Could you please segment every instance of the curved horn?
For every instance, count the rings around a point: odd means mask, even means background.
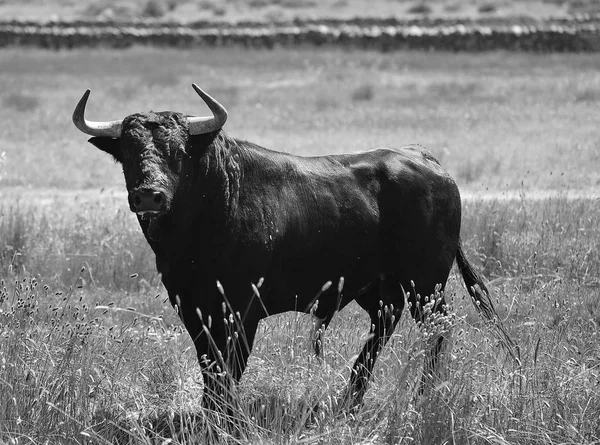
[[[196,92],[204,101],[212,112],[214,116],[210,117],[188,117],[189,135],[198,135],[220,130],[227,120],[228,115],[226,110],[222,105],[209,95],[199,88],[195,83],[191,85]]]
[[[72,118],[74,124],[82,132],[92,136],[103,136],[107,137],[118,138],[121,136],[122,126],[122,121],[97,122],[85,120],[85,109],[91,90],[87,89],[74,110]]]

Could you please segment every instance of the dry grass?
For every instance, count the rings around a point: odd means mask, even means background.
[[[0,51],[1,151],[6,151],[6,164],[0,153],[0,313],[0,443],[203,443],[209,429],[225,443],[323,443],[588,444],[599,443],[600,382],[600,254],[600,203],[597,198],[599,154],[596,117],[599,59],[582,55],[539,56],[511,54],[454,55],[409,53],[395,54],[331,51],[161,51],[138,48],[122,52],[82,52]],[[70,123],[70,112],[85,88],[92,87],[89,118],[110,119],[151,108],[204,114],[189,87],[197,81],[229,107],[228,132],[264,145],[301,154],[350,151],[382,145],[420,142],[430,147],[460,183],[465,195],[462,235],[469,257],[492,283],[499,310],[521,351],[521,367],[507,360],[474,310],[456,276],[451,278],[446,292],[455,310],[450,345],[443,358],[444,381],[422,397],[416,391],[427,335],[440,327],[433,322],[418,330],[406,314],[379,360],[361,412],[336,418],[331,412],[348,379],[350,367],[368,333],[368,318],[353,304],[336,316],[326,334],[323,363],[311,356],[309,317],[293,313],[271,317],[261,324],[250,363],[238,390],[240,401],[237,416],[244,432],[235,437],[223,430],[223,419],[200,410],[201,378],[192,345],[158,283],[152,256],[126,203],[119,166],[90,146]],[[486,190],[517,190],[496,199]],[[544,198],[536,189],[552,190],[552,199]],[[317,403],[323,408],[315,418],[310,410]]]
[[[52,15],[69,18],[81,17],[114,18],[148,18],[185,21],[203,19],[234,21],[239,20],[288,20],[296,18],[335,17],[353,18],[358,17],[395,17],[409,19],[424,13],[434,17],[477,17],[494,15],[501,16],[527,16],[538,17],[563,16],[569,13],[598,13],[598,5],[594,0],[491,0],[487,1],[441,0],[321,0],[249,0],[221,2],[217,0],[192,1],[188,0],[133,0],[125,1],[119,0],[83,1],[79,2],[58,0],[29,0],[25,2],[14,0],[4,0],[0,5],[0,14],[4,17],[21,17],[45,19]]]
[[[61,193],[41,198],[32,194],[19,196],[13,200],[7,199],[0,206],[0,270],[7,271],[23,276],[32,274],[64,287],[73,284],[131,291],[148,291],[158,284],[152,253],[143,236],[137,229],[137,220],[122,203],[127,201],[120,195],[96,193],[91,195],[98,200],[90,200],[90,195],[77,197]],[[80,273],[81,267],[85,267],[85,273]],[[128,278],[135,273],[135,279]]]
[[[64,289],[75,283],[94,288],[150,293],[160,284],[156,274],[153,254],[142,235],[134,215],[128,210],[125,193],[93,192],[34,191],[5,198],[0,207],[0,270],[23,276],[34,274],[46,282]],[[574,280],[583,285],[598,283],[597,273],[600,269],[600,254],[594,245],[600,223],[600,207],[597,199],[554,195],[549,199],[524,193],[492,199],[483,194],[483,199],[469,198],[463,202],[463,241],[472,261],[490,279],[511,279],[530,280],[533,287],[541,281],[556,279]],[[86,272],[79,273],[82,266]]]
[[[0,107],[0,142],[7,159],[3,186],[78,188],[122,187],[121,172],[108,157],[92,147],[71,123],[70,113],[86,87],[92,89],[88,116],[95,119],[116,119],[135,112],[170,109],[192,114],[208,112],[189,87],[193,81],[200,84],[226,106],[231,114],[225,129],[231,135],[256,142],[269,148],[306,155],[362,150],[379,146],[420,143],[432,150],[463,188],[587,189],[600,186],[600,153],[595,114],[600,93],[598,57],[590,55],[542,55],[499,53],[479,54],[380,53],[336,50],[258,51],[236,49],[191,51],[136,48],[120,52],[98,51],[55,52],[11,50],[1,50],[0,101],[13,105]],[[35,98],[37,105],[26,105],[31,102],[24,97]]]
[[[243,434],[233,437],[220,418],[200,410],[201,379],[191,343],[152,276],[136,293],[119,290],[115,275],[134,283],[146,272],[123,262],[98,272],[93,284],[79,261],[76,273],[61,281],[55,277],[66,265],[57,258],[53,267],[36,240],[35,210],[12,207],[2,210],[1,240],[9,239],[27,261],[46,266],[47,276],[32,278],[22,270],[40,273],[24,263],[17,267],[14,260],[1,264],[4,280],[0,304],[0,350],[2,374],[0,381],[0,439],[17,443],[84,443],[87,437],[97,443],[163,443],[197,443],[216,431],[223,443],[405,443],[592,444],[600,439],[597,415],[600,409],[600,342],[599,333],[600,259],[596,248],[600,240],[600,208],[596,199],[528,199],[526,195],[516,199],[466,200],[463,236],[470,258],[491,278],[499,310],[521,351],[521,367],[505,358],[485,325],[480,322],[457,277],[452,276],[446,293],[453,304],[451,345],[443,358],[444,380],[433,390],[420,397],[416,389],[428,336],[441,326],[436,319],[419,331],[406,313],[379,361],[362,411],[349,417],[332,416],[335,400],[346,384],[351,364],[368,332],[368,318],[353,304],[335,318],[326,334],[323,362],[312,356],[309,336],[311,320],[305,315],[290,313],[271,317],[261,324],[250,363],[238,390],[237,419],[243,426]],[[102,205],[85,210],[84,216],[68,213],[57,219],[51,198],[38,207],[38,218],[55,221],[46,244],[49,248],[77,242],[83,249],[95,249],[98,230],[113,241],[114,251],[129,250],[139,238],[133,221],[114,219],[119,197],[80,196],[75,199],[65,194],[54,199],[86,208],[90,200]],[[138,243],[136,254],[148,253],[145,243]],[[317,404],[322,407],[316,418],[310,409]],[[66,230],[84,224],[89,230]]]

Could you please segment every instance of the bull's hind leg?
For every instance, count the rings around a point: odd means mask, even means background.
[[[378,355],[391,336],[400,318],[404,304],[404,296],[399,282],[394,279],[386,277],[380,280],[379,287],[375,286],[367,293],[356,299],[359,305],[368,312],[371,321],[370,336],[359,355],[353,366],[348,388],[343,401],[346,407],[355,408],[361,405],[365,393]]]
[[[258,320],[250,319],[244,321],[243,328],[240,324],[240,329],[234,331],[228,337],[226,341],[226,353],[227,366],[234,381],[238,384],[247,365],[248,359],[252,349],[258,325]]]
[[[322,357],[323,346],[322,342],[324,333],[334,316],[352,300],[344,297],[342,293],[343,280],[341,278],[337,287],[331,287],[320,294],[318,299],[314,303],[313,307],[308,309],[313,316],[313,323],[312,338],[315,355],[320,358]],[[365,292],[369,290],[372,285],[368,285],[364,290]]]
[[[421,383],[420,392],[423,392],[428,382],[431,382],[439,376],[439,361],[449,328],[448,323],[446,302],[444,296],[445,278],[443,282],[435,285],[421,286],[417,283],[413,287],[414,281],[410,287],[410,293],[408,297],[410,311],[415,321],[425,330],[428,337],[428,342],[425,357],[424,369]],[[421,289],[426,293],[420,293]]]
[[[313,324],[313,330],[311,338],[312,338],[314,353],[318,358],[322,358],[322,343],[324,331],[325,331],[333,316],[333,315],[324,318],[320,318],[314,315]]]

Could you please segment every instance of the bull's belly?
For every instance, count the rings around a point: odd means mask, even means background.
[[[274,274],[266,275],[264,282],[265,288],[269,289],[268,308],[271,314],[294,310],[304,312],[310,312],[314,305],[331,307],[339,304],[343,306],[365,291],[382,273],[378,258],[357,258],[352,262],[346,261],[344,265],[340,260],[324,258],[328,261],[315,258],[311,261],[301,262],[292,267],[277,270]]]

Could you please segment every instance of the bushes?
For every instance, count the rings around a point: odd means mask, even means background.
[[[495,5],[491,3],[485,3],[480,5],[477,9],[479,13],[488,14],[496,12],[497,9]]]
[[[561,52],[600,51],[600,31],[595,20],[582,18],[570,21],[561,20],[538,23],[492,21],[488,22],[418,21],[405,23],[350,20],[326,22],[283,23],[278,26],[255,24],[243,24],[239,26],[206,22],[181,26],[166,23],[158,25],[147,21],[117,22],[55,23],[51,26],[33,23],[0,23],[0,47],[10,45],[37,46],[56,49],[82,47],[94,47],[125,48],[134,45],[146,45],[180,47],[229,46],[272,48],[276,46],[335,45],[346,47],[389,51],[415,49],[451,51],[483,51],[503,49],[508,50],[546,52]],[[142,14],[154,19],[163,15],[166,10],[164,4],[154,0],[149,0]]]
[[[361,101],[369,101],[373,99],[374,95],[374,89],[373,85],[369,84],[364,84],[357,87],[352,93],[351,97],[354,102]]]
[[[142,10],[141,13],[143,17],[155,18],[159,18],[165,15],[166,11],[166,6],[163,1],[159,0],[148,0]]]
[[[413,5],[408,8],[407,12],[413,14],[424,14],[422,15],[430,14],[432,11],[431,7],[426,3],[418,3]]]
[[[22,113],[35,111],[39,107],[40,103],[38,98],[34,96],[28,94],[16,92],[12,92],[3,98],[3,103],[4,107],[17,111]]]

